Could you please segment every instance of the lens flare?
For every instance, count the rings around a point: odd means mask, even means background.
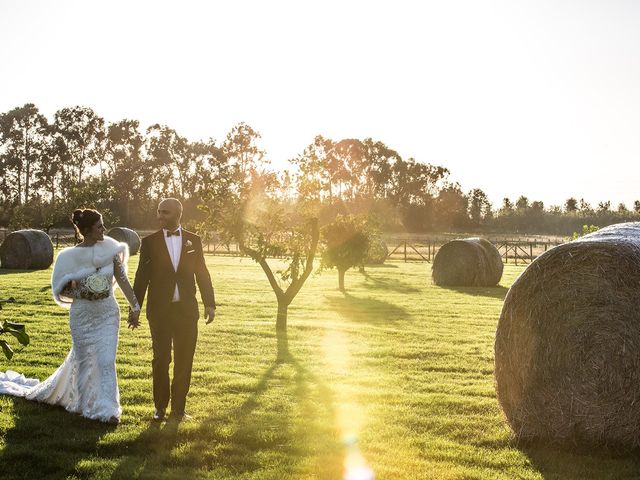
[[[328,329],[323,340],[323,351],[329,367],[336,378],[341,380],[334,383],[337,393],[336,418],[337,424],[343,435],[344,454],[344,469],[343,480],[375,480],[375,473],[368,465],[358,446],[358,433],[365,422],[365,415],[363,409],[358,403],[348,382],[350,377],[349,373],[351,360],[348,339],[343,332]]]

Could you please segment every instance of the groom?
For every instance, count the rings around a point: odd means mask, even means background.
[[[185,413],[186,396],[189,389],[197,335],[197,323],[199,312],[196,296],[196,281],[204,304],[206,324],[211,323],[215,316],[215,298],[210,276],[205,264],[201,239],[195,234],[181,228],[182,205],[177,199],[169,198],[161,201],[157,211],[157,217],[162,229],[142,239],[138,269],[135,276],[134,291],[141,307],[148,289],[146,313],[151,332],[153,353],[152,367],[155,410],[154,420],[160,421],[164,419],[168,404],[171,399],[171,417],[180,420],[189,417]],[[129,313],[129,327],[134,328],[139,325],[138,317]],[[169,373],[173,345],[174,358],[173,379],[170,386]]]

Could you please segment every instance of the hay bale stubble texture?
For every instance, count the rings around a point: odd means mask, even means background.
[[[632,448],[640,446],[640,223],[625,223],[611,226],[566,244],[553,248],[532,262],[516,281],[507,294],[497,328],[495,343],[495,374],[498,399],[516,436],[521,439],[535,439],[571,445],[592,446],[610,446]]]
[[[441,286],[464,286],[495,287],[499,282],[503,272],[503,265],[501,255],[495,246],[486,239],[479,238],[456,239],[443,245],[436,254],[432,266],[432,277],[435,284]]]
[[[110,229],[107,233],[108,236],[120,242],[128,243],[129,249],[129,254],[133,255],[137,254],[140,248],[141,244],[141,240],[138,234],[134,230],[124,227],[115,227]]]
[[[27,229],[13,232],[8,235],[0,247],[0,263],[3,269],[23,269],[27,270],[46,269],[53,263],[53,245],[50,238],[44,231],[38,230]]]

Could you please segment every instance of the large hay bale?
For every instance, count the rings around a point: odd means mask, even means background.
[[[497,328],[495,343],[495,373],[498,398],[516,437],[585,446],[610,446],[634,448],[640,446],[640,223],[627,223],[612,226],[550,250],[533,261],[515,282],[507,294]]]
[[[124,227],[113,227],[107,232],[107,236],[121,242],[127,243],[129,247],[129,251],[130,255],[134,255],[138,253],[141,245],[141,240],[138,234],[134,230]]]
[[[384,264],[387,258],[389,251],[388,247],[386,243],[382,238],[378,237],[373,237],[370,241],[365,260],[365,264],[370,264],[379,265]]]
[[[501,255],[495,246],[486,239],[478,238],[467,238],[450,241],[440,247],[435,256],[432,267],[432,277],[435,284],[442,286],[471,286],[492,287],[498,285],[503,272],[503,265]]]
[[[53,245],[50,238],[45,232],[40,230],[27,229],[13,232],[8,235],[0,247],[0,261],[2,268],[11,269],[23,269],[27,270],[46,269],[53,263]]]

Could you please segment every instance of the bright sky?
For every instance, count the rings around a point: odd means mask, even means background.
[[[276,166],[283,166],[319,134],[334,139],[372,137],[397,150],[403,157],[446,166],[465,190],[479,186],[498,204],[505,195],[513,199],[522,194],[554,205],[573,195],[590,201],[611,200],[613,204],[640,199],[640,6],[640,2],[611,0],[457,1],[192,1],[64,1],[0,0],[0,63],[0,112],[33,101],[49,119],[58,108],[86,104],[110,122],[126,117],[140,120],[143,129],[155,122],[165,123],[193,140],[212,137],[221,141],[233,125],[243,120],[263,134],[263,146]]]

